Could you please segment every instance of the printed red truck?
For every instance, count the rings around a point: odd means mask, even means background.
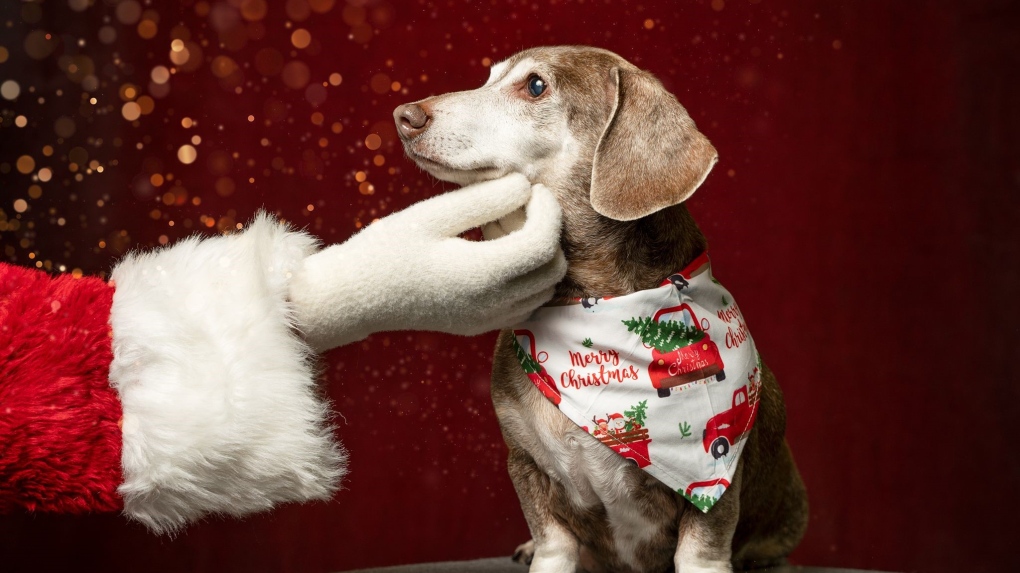
[[[515,338],[514,343],[515,351],[524,371],[533,384],[551,401],[558,406],[561,401],[561,395],[555,382],[542,365],[540,364],[546,360],[541,360],[536,352],[535,337],[531,331],[524,329],[514,331]]]
[[[689,326],[693,326],[703,334],[700,339],[688,345],[667,353],[663,353],[652,347],[652,360],[648,370],[652,385],[657,389],[660,397],[670,396],[670,388],[713,376],[720,381],[725,379],[724,365],[717,346],[705,332],[706,326],[700,322],[689,305],[685,304],[660,310],[653,317],[656,322],[663,320],[675,320]]]
[[[640,428],[629,432],[623,432],[609,435],[599,438],[602,443],[608,446],[623,457],[632,461],[640,468],[644,468],[650,464],[648,446],[651,440],[647,428]]]
[[[718,478],[710,480],[694,482],[689,485],[683,494],[689,498],[696,495],[709,495],[717,499],[722,495],[731,483],[725,478]]]
[[[751,428],[756,417],[759,401],[755,400],[752,404],[748,397],[748,387],[745,385],[734,391],[731,408],[714,416],[707,421],[703,436],[703,443],[706,452],[710,452],[714,458],[718,459],[728,454],[731,446],[744,437]]]

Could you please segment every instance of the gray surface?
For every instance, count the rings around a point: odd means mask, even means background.
[[[347,573],[527,573],[527,567],[513,562],[509,557],[503,557],[468,561],[448,562],[390,567],[371,569],[364,569]],[[754,573],[867,573],[860,570],[807,567],[783,566],[754,570]]]

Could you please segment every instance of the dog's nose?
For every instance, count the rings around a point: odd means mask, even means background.
[[[418,104],[412,103],[399,106],[394,111],[394,117],[400,137],[406,140],[413,139],[426,130],[430,122],[431,118],[426,109]]]

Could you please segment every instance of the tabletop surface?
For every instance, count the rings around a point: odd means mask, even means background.
[[[347,573],[527,573],[527,566],[515,563],[506,557],[466,561],[448,562],[410,565],[358,570]],[[788,566],[774,567],[754,570],[753,573],[882,573],[880,572],[868,572],[853,569]]]

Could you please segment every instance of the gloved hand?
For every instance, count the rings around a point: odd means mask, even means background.
[[[517,323],[553,296],[553,286],[563,278],[567,266],[559,244],[561,211],[550,191],[541,185],[532,186],[524,176],[515,174],[433,197],[373,223],[344,243],[335,245],[307,257],[290,282],[290,299],[294,307],[296,323],[311,347],[320,352],[361,339],[374,332],[393,330],[429,330],[470,336]],[[460,233],[506,216],[526,205],[523,215],[511,216],[518,228],[493,240],[477,242],[458,238]]]

